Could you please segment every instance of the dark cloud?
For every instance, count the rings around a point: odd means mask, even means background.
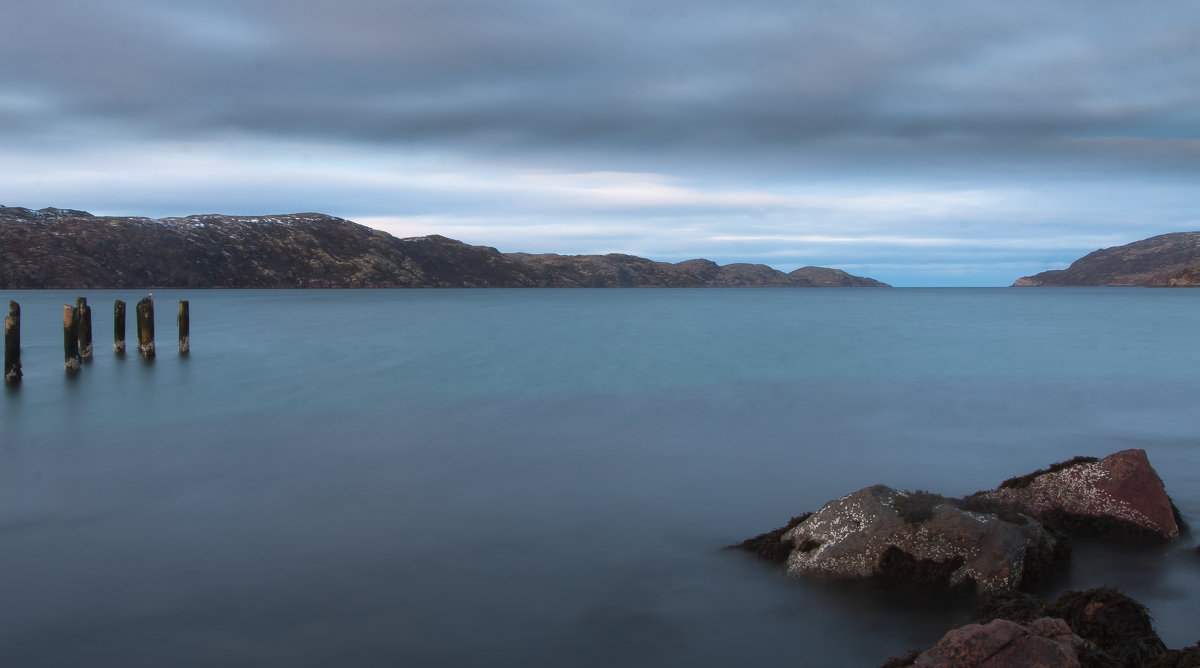
[[[10,7],[7,23],[23,27],[5,39],[0,79],[6,87],[48,97],[63,120],[100,116],[168,135],[232,129],[305,137],[314,135],[368,142],[453,141],[506,148],[672,145],[762,148],[832,137],[1058,137],[1104,130],[1152,127],[1200,103],[1200,15],[1180,14],[1170,6],[1138,7],[1007,3],[986,9],[959,3],[746,3],[376,2],[364,0],[333,2],[148,2],[78,3],[47,0]]]

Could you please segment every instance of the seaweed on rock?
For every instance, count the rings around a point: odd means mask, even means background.
[[[1088,456],[1078,456],[1068,460],[1055,463],[1044,469],[1038,470],[1028,474],[1007,479],[998,486],[998,489],[1019,489],[1027,487],[1037,478],[1041,476],[1063,470],[1081,464],[1099,462],[1099,458]]]
[[[965,511],[983,514],[993,514],[1005,521],[1020,525],[1025,525],[1032,519],[1022,506],[1016,503],[991,497],[982,492],[976,493],[952,500],[956,506]]]
[[[990,596],[985,598],[978,603],[975,615],[978,623],[985,623],[997,619],[1002,619],[1024,624],[1043,617],[1044,601],[1035,595],[1023,592],[1010,592]]]
[[[898,495],[892,502],[892,506],[907,524],[919,524],[932,518],[934,510],[939,504],[950,503],[958,507],[955,500],[942,495],[924,490],[917,490]]]
[[[953,577],[966,561],[960,556],[941,561],[930,559],[921,559],[893,545],[888,547],[883,553],[879,561],[876,579],[898,588],[922,592],[936,592],[941,595],[970,597],[976,592],[976,583],[972,580],[965,580],[957,583],[953,583]]]
[[[784,526],[745,540],[739,544],[729,546],[729,548],[745,550],[769,561],[780,564],[785,563],[789,555],[795,547],[792,543],[783,539],[784,534],[810,517],[813,513],[807,512],[793,518]],[[810,546],[810,550],[817,546]]]
[[[1168,650],[1164,653],[1156,657],[1145,665],[1145,668],[1197,668],[1200,664],[1200,641],[1194,645],[1177,650]]]
[[[1093,643],[1102,651],[1121,665],[1140,666],[1167,651],[1166,646],[1154,630],[1152,620],[1145,606],[1111,586],[1084,591],[1067,591],[1045,609],[1045,615],[1063,619],[1077,634]]]
[[[1038,519],[1046,526],[1060,533],[1083,538],[1095,538],[1124,543],[1164,543],[1170,540],[1158,532],[1138,525],[1132,522],[1109,516],[1095,516],[1072,513],[1059,509],[1052,509],[1039,514]]]
[[[1026,550],[1024,558],[1025,569],[1018,587],[1020,589],[1029,590],[1046,584],[1065,574],[1069,570],[1073,549],[1069,536],[1043,524],[1045,530],[1041,536],[1041,542],[1036,548],[1032,547]]]

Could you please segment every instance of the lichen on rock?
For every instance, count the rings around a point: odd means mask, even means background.
[[[1093,534],[1114,537],[1154,537],[1168,540],[1177,538],[1181,532],[1178,512],[1167,495],[1162,481],[1151,465],[1144,450],[1132,449],[1115,453],[1102,459],[1077,458],[1020,478],[1010,479],[995,489],[978,495],[989,500],[1015,504],[1043,521],[1077,534]]]
[[[948,500],[933,505],[926,518],[914,522],[897,511],[897,501],[909,494],[878,484],[831,502],[784,534],[781,539],[794,547],[787,561],[787,572],[794,576],[814,576],[838,579],[882,579],[917,586],[936,586],[940,588],[968,588],[980,594],[1014,590],[1023,581],[1028,555],[1040,552],[1048,544],[1042,525],[1032,520],[1020,524],[1003,520],[995,514],[976,513],[958,508]]]

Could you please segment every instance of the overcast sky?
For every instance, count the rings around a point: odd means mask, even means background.
[[[509,251],[573,253],[625,252],[668,262],[703,256],[721,262],[761,262],[786,271],[809,264],[831,266],[899,285],[1006,285],[1019,276],[1065,266],[1085,252],[1167,232],[1200,229],[1200,2],[919,1],[497,0],[0,0],[0,205],[77,208],[108,215],[263,214],[314,211],[340,216],[402,236],[436,233]]]

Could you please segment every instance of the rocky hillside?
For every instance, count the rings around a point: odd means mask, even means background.
[[[1077,260],[1064,270],[1052,270],[1019,279],[1012,285],[1018,287],[1045,286],[1140,286],[1163,287],[1200,287],[1200,231],[1165,234],[1121,246],[1098,250]]]
[[[852,276],[840,270],[806,267],[787,274],[763,265],[735,264],[721,266],[704,259],[670,264],[622,254],[571,256],[547,254],[501,253],[494,248],[470,245],[438,235],[403,239],[339,218],[312,213],[257,217],[206,215],[162,219],[102,217],[76,210],[0,207],[0,288],[143,288],[147,287],[236,288],[483,287],[701,287],[776,286],[780,287],[887,286],[871,279]]]

